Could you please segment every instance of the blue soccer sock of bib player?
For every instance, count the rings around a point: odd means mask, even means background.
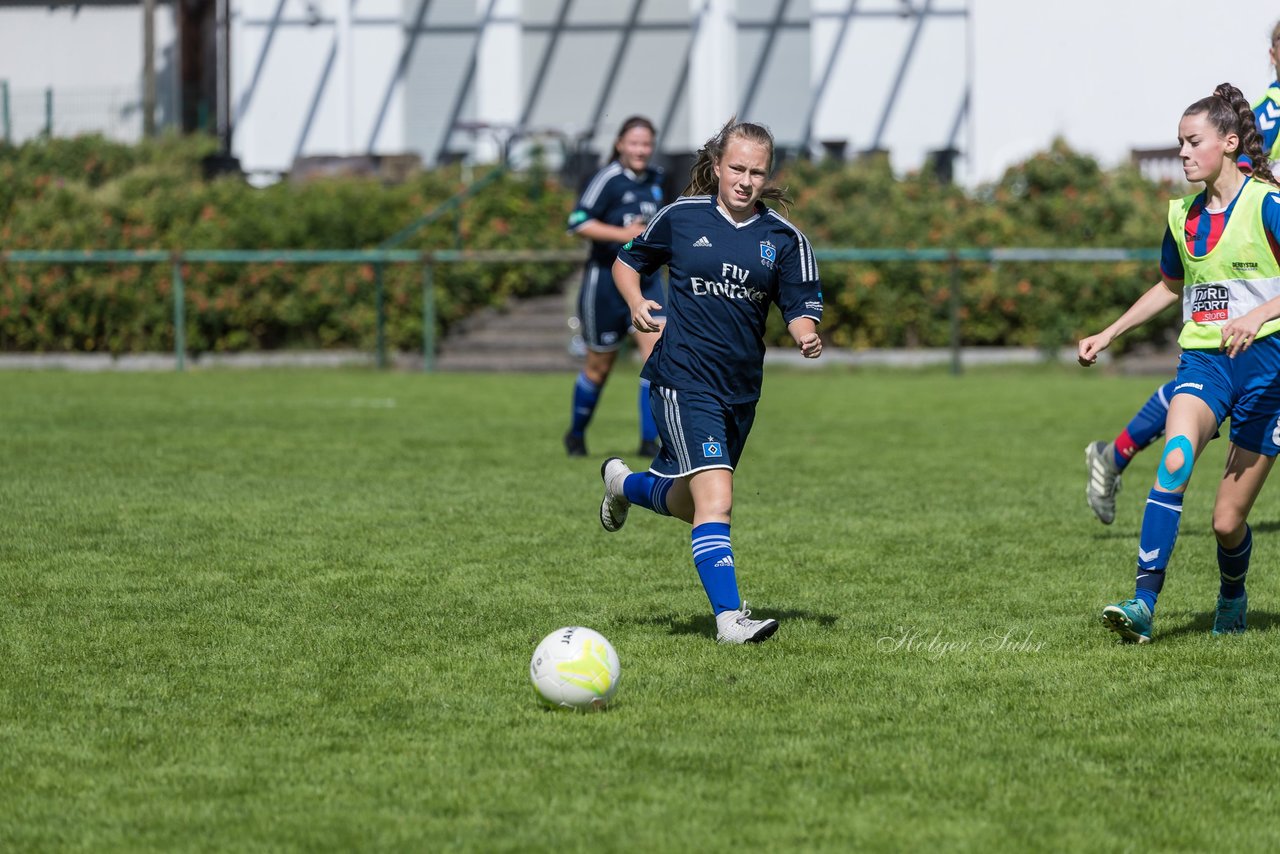
[[[623,485],[624,495],[631,503],[648,509],[660,515],[671,516],[666,503],[667,496],[675,482],[672,478],[659,477],[649,472],[639,472],[626,476]]]
[[[573,435],[583,436],[592,417],[600,396],[601,386],[591,381],[584,372],[579,374],[574,386],[572,419],[570,431]]]
[[[1153,614],[1157,599],[1165,579],[1165,571],[1176,543],[1182,510],[1183,494],[1162,492],[1152,489],[1148,497],[1144,512],[1138,557],[1135,598],[1144,601]]]
[[[713,611],[717,615],[725,611],[739,609],[741,605],[736,579],[736,574],[730,538],[730,525],[726,523],[704,523],[692,529],[692,548],[694,563]]]
[[[650,403],[650,381],[646,379],[641,379],[639,385],[638,404],[641,438],[643,442],[652,442],[656,440],[658,435],[656,424]]]
[[[1237,599],[1245,593],[1245,578],[1247,574],[1251,555],[1252,537],[1250,527],[1246,525],[1245,535],[1241,543],[1228,551],[1219,543],[1217,550],[1217,556],[1220,573],[1220,595],[1225,599]]]
[[[1118,468],[1123,471],[1137,453],[1148,446],[1164,433],[1170,400],[1177,382],[1175,378],[1156,390],[1113,443],[1113,458]]]

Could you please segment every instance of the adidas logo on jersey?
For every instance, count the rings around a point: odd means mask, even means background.
[[[711,241],[704,235],[692,244],[693,247],[712,247]]]
[[[729,567],[733,567],[734,565],[733,556],[727,555],[718,560],[714,565],[714,568]]]

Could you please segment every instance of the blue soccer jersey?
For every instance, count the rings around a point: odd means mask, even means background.
[[[1257,128],[1262,137],[1262,149],[1268,153],[1268,159],[1274,162],[1280,154],[1280,121],[1280,81],[1272,83],[1261,98],[1254,103],[1253,108]]]
[[[644,223],[653,219],[663,202],[662,187],[663,172],[652,167],[639,174],[625,168],[616,160],[601,169],[589,182],[568,220],[569,231],[575,232],[586,222],[593,220],[614,226],[623,227],[638,221]],[[591,261],[606,268],[611,267],[620,247],[620,243],[591,241]]]
[[[1240,191],[1224,211],[1208,211],[1205,207],[1205,191],[1200,193],[1187,216],[1184,238],[1188,252],[1198,257],[1206,256],[1217,244],[1228,223],[1243,189],[1243,183]],[[1167,226],[1163,240],[1160,267],[1162,275],[1168,281],[1182,281],[1185,277],[1183,262],[1173,235]],[[1273,194],[1271,198],[1277,199],[1276,203],[1268,201],[1263,206],[1261,216],[1273,255],[1280,260],[1280,194]]]
[[[807,237],[780,215],[760,204],[754,217],[739,225],[723,212],[712,196],[681,197],[658,213],[643,234],[619,251],[618,260],[645,276],[665,265],[670,269],[666,325],[641,375],[659,386],[678,390],[708,392],[731,404],[758,400],[762,386],[765,324],[771,302],[778,305],[787,324],[804,316],[821,321],[822,297],[816,261]]]

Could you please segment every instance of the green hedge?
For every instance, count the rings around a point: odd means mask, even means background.
[[[385,186],[373,179],[343,178],[255,189],[236,179],[201,180],[201,159],[212,150],[207,140],[175,138],[132,148],[93,137],[0,147],[0,245],[7,249],[307,249],[372,248],[466,186],[458,168],[426,172],[401,185]],[[374,271],[371,265],[186,264],[187,342],[193,352],[291,348],[373,348],[375,332]],[[11,263],[0,267],[0,351],[101,351],[120,353],[173,348],[171,275],[167,265],[40,265]],[[504,175],[460,210],[421,230],[400,248],[578,248],[578,242],[563,230],[573,194],[542,174]],[[438,333],[484,305],[501,305],[511,297],[555,292],[573,272],[573,264],[528,266],[444,265],[436,274]],[[421,349],[421,267],[389,264],[385,270],[388,344],[395,349]]]
[[[402,185],[385,186],[373,180],[341,178],[255,189],[235,179],[201,180],[201,159],[214,150],[209,139],[172,137],[134,147],[88,137],[0,147],[0,246],[9,249],[349,249],[374,247],[465,186],[458,167],[422,173]],[[856,164],[794,163],[778,177],[796,197],[790,216],[819,247],[1146,247],[1159,245],[1169,191],[1144,180],[1131,168],[1103,172],[1094,161],[1056,142],[1052,149],[1012,168],[999,182],[970,193],[940,184],[924,173],[897,180],[882,160]],[[365,265],[187,265],[183,271],[189,299],[187,341],[193,352],[288,348],[372,348],[375,333],[372,267]],[[38,265],[0,264],[0,350],[138,352],[173,347],[168,265]],[[1157,278],[1155,264],[1028,264],[962,265],[963,334],[966,344],[1058,346],[1103,326]],[[950,275],[944,264],[896,263],[825,263],[826,339],[851,348],[946,345]],[[563,231],[574,193],[540,172],[504,175],[464,205],[416,234],[403,248],[582,249],[581,242]],[[441,265],[436,278],[439,334],[481,306],[502,304],[514,297],[555,292],[574,274],[573,265]],[[420,270],[414,265],[389,265],[385,272],[390,347],[414,351],[421,343]],[[1175,320],[1128,335],[1125,343],[1166,340]],[[782,340],[786,334],[775,316],[770,336]]]
[[[1171,189],[1152,184],[1131,167],[1105,172],[1093,161],[1057,141],[1050,150],[1010,169],[999,182],[972,193],[940,184],[926,172],[897,181],[883,160],[854,165],[797,163],[780,176],[795,196],[792,217],[818,247],[967,247],[1132,248],[1159,247]],[[965,344],[1058,347],[1101,329],[1160,277],[1157,264],[1058,262],[960,265],[962,333]],[[824,334],[832,344],[859,348],[891,346],[945,346],[949,340],[950,269],[939,263],[847,263],[822,264],[825,304]],[[1125,347],[1141,342],[1165,343],[1176,321],[1171,311],[1168,323],[1155,322],[1126,336]]]

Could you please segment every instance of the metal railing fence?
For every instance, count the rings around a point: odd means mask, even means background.
[[[0,250],[0,264],[170,264],[172,279],[172,315],[176,370],[184,370],[186,358],[186,304],[183,265],[205,263],[236,264],[362,264],[374,267],[376,326],[376,362],[379,368],[387,367],[386,338],[386,311],[383,272],[386,265],[416,264],[422,268],[421,292],[423,371],[435,370],[436,267],[449,264],[534,264],[582,262],[581,250],[555,250],[499,251],[374,249],[356,250]],[[993,264],[1023,262],[1043,263],[1056,262],[1158,262],[1161,253],[1155,249],[1002,248],[834,248],[813,250],[818,262],[909,262],[946,264],[950,270],[949,309],[952,373],[960,373],[960,267],[967,263]]]

